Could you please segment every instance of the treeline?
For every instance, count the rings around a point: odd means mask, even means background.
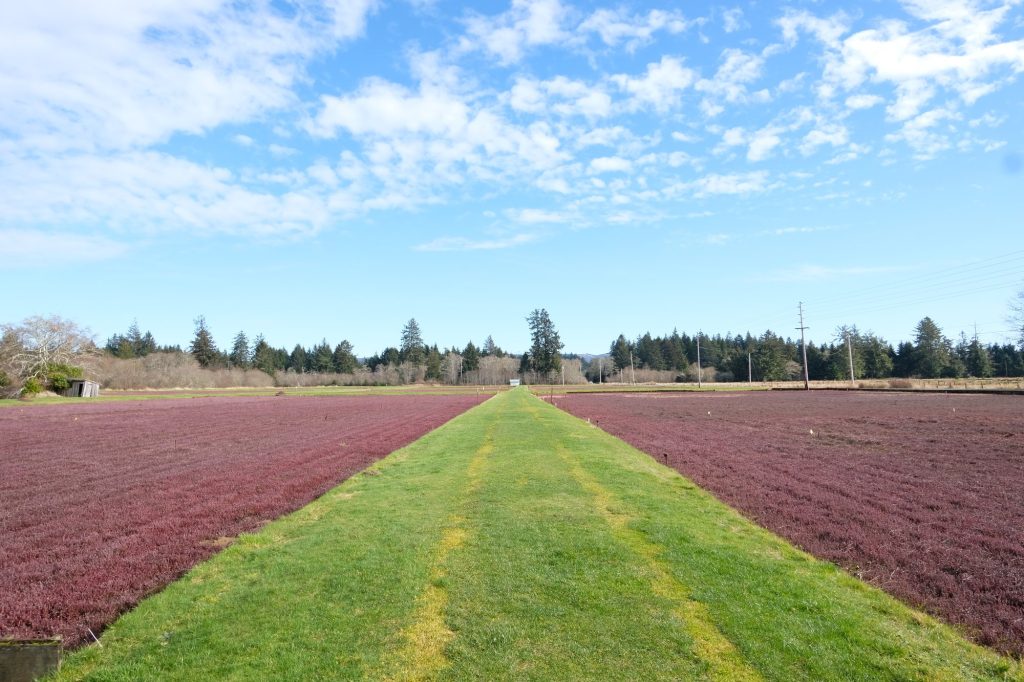
[[[355,355],[353,345],[346,339],[333,346],[325,339],[309,348],[297,343],[291,350],[271,347],[260,334],[251,341],[244,331],[238,332],[229,348],[221,349],[215,342],[203,315],[196,319],[193,339],[185,352],[179,346],[159,346],[150,332],[142,333],[135,320],[125,333],[112,335],[103,346],[107,355],[126,360],[140,359],[159,353],[188,354],[205,370],[259,370],[272,377],[277,385],[354,384],[404,384],[424,381],[452,384],[499,384],[518,377],[527,382],[563,380],[569,383],[584,383],[581,360],[568,355],[563,366],[562,344],[546,311],[537,309],[527,318],[534,340],[531,350],[518,356],[505,352],[489,335],[479,348],[471,340],[463,347],[442,347],[424,342],[420,325],[412,318],[401,330],[400,343],[361,360]]]
[[[895,377],[917,378],[1006,377],[1024,375],[1024,354],[1012,344],[984,344],[961,333],[956,343],[947,338],[932,319],[925,317],[915,327],[913,340],[893,345],[871,332],[862,332],[854,325],[837,328],[834,342],[826,344],[807,343],[807,369],[810,380],[842,380],[850,378],[851,357],[855,379],[879,379]],[[798,379],[803,377],[802,354],[799,341],[783,337],[769,330],[760,335],[699,335],[700,365],[703,379],[725,381],[778,381]],[[675,381],[697,381],[698,337],[674,332],[670,335],[654,337],[647,333],[630,342],[621,334],[611,345],[607,360],[598,358],[590,362],[585,372],[590,381],[629,380],[628,372],[640,370],[675,373]]]

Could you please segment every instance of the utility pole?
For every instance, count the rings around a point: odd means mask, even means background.
[[[851,335],[848,329],[847,332],[847,337],[848,353],[850,374],[851,386],[855,386],[854,366],[853,362],[852,347]]]
[[[696,340],[697,358],[697,369],[698,385],[699,389],[702,388],[702,374],[700,352],[700,340],[701,332],[699,329]]]
[[[748,383],[752,383],[752,357],[750,352],[748,352]]]
[[[806,348],[805,335],[805,330],[809,328],[804,325],[803,311],[802,302],[800,302],[798,307],[799,309],[800,325],[798,328],[801,332],[801,343],[803,362],[805,389],[809,391],[809,376],[808,372]]]
[[[635,372],[633,360],[633,355],[631,350],[630,353],[630,357],[631,379],[631,385],[635,385]]]

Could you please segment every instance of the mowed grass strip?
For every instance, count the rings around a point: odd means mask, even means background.
[[[352,479],[309,506],[241,540],[117,622],[103,637],[103,647],[91,646],[68,658],[60,679],[644,679],[873,679],[910,680],[1024,679],[1017,664],[962,639],[956,632],[792,547],[749,522],[677,474],[603,432],[544,403],[521,389],[496,396]]]

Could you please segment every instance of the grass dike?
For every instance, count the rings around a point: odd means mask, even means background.
[[[1024,680],[1019,664],[965,640],[956,631],[792,547],[753,524],[678,474],[615,438],[519,389],[499,394],[355,476],[303,509],[246,536],[115,622],[96,644],[69,655],[56,678],[110,680],[505,679]]]

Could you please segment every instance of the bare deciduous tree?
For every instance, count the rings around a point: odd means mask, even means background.
[[[80,365],[97,351],[90,332],[73,322],[56,316],[26,318],[20,325],[6,324],[2,326],[3,340],[0,344],[0,354],[21,378],[37,377],[42,375],[49,366],[57,364]]]

